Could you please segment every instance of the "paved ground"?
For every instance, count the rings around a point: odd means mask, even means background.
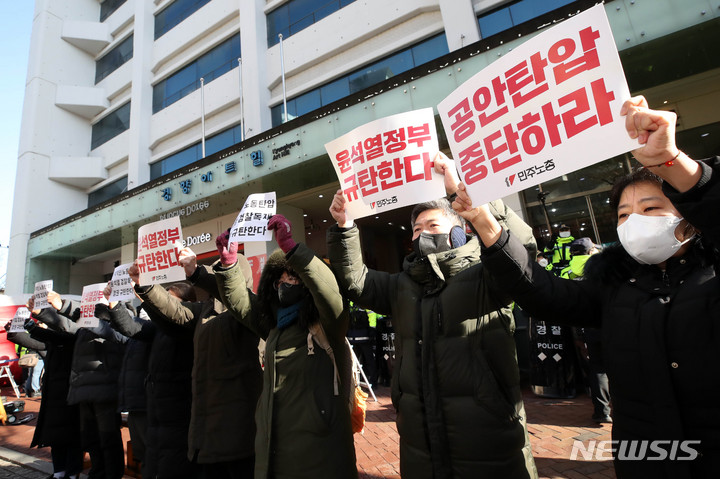
[[[13,479],[17,478],[30,479],[46,479],[49,473],[44,473],[28,467],[10,462],[0,458],[0,479]]]
[[[541,478],[598,479],[615,479],[612,461],[588,461],[579,456],[577,461],[570,460],[573,441],[610,440],[610,429],[609,425],[599,426],[590,420],[592,409],[589,398],[584,395],[572,400],[557,400],[538,398],[527,390],[524,395],[528,419],[532,449]],[[398,437],[395,426],[395,414],[389,400],[389,388],[381,387],[376,392],[379,402],[369,401],[365,434],[355,434],[358,467],[360,472],[360,479],[400,479],[399,466]],[[0,479],[11,478],[39,479],[48,477],[50,456],[48,449],[28,449],[34,429],[35,420],[23,425],[0,427]],[[23,398],[26,402],[26,411],[37,413],[41,400]],[[4,387],[1,394],[12,396],[12,391]],[[123,437],[128,440],[126,428]],[[38,470],[48,470],[42,474]],[[17,464],[28,464],[22,467]]]

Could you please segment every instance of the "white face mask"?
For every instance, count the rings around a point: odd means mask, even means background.
[[[544,268],[548,266],[548,260],[543,258],[543,259],[538,260],[538,264],[542,267]]]
[[[674,255],[691,237],[681,242],[675,236],[675,229],[681,223],[682,219],[675,216],[648,216],[632,213],[623,224],[617,227],[618,235],[621,243],[630,256],[640,263],[645,264],[659,264]]]
[[[561,238],[566,238],[570,236],[571,235],[570,231],[563,231],[558,233]]]

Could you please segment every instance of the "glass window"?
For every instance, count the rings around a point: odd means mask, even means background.
[[[514,25],[517,25],[537,17],[549,11],[546,7],[545,2],[539,2],[532,0],[522,0],[508,7]]]
[[[321,101],[323,105],[331,103],[344,97],[350,95],[349,83],[347,78],[341,78],[321,87],[320,86]]]
[[[629,172],[627,157],[623,154],[613,158],[554,179],[522,191],[528,214],[528,221],[539,243],[543,246],[551,242],[552,235],[557,233],[558,226],[563,223],[568,224],[571,228],[572,233],[576,238],[587,236],[595,242],[610,243],[617,240],[616,227],[616,218],[609,205],[609,192],[616,178]],[[551,226],[548,230],[548,220]]]
[[[215,153],[236,143],[234,139],[234,133],[232,129],[228,129],[215,135],[211,137],[206,139],[206,155],[211,155]]]
[[[155,15],[155,29],[154,38],[157,39],[179,24],[211,0],[176,0],[160,12]]]
[[[200,88],[200,78],[204,78],[206,84],[238,66],[237,59],[241,56],[239,35],[235,35],[170,76],[153,87],[153,113],[156,113]]]
[[[297,116],[303,115],[319,108],[322,106],[321,100],[320,89],[316,89],[302,95],[295,99],[295,108]]]
[[[362,68],[293,99],[287,101],[288,107],[288,120],[307,113],[344,97],[372,86],[383,81],[448,53],[446,35],[442,33]],[[271,112],[273,127],[282,124],[283,104],[272,107]]]
[[[127,1],[125,0],[106,0],[100,4],[100,22],[102,22],[108,18],[115,11],[122,5]]]
[[[444,55],[449,53],[446,36],[442,34],[430,38],[411,48],[413,59],[413,67],[418,66],[431,61]]]
[[[129,37],[116,46],[101,58],[96,61],[96,69],[95,82],[96,84],[109,75],[133,57],[133,35],[130,35]]]
[[[356,0],[291,0],[267,14],[267,34],[268,48],[280,42],[277,34],[282,34],[284,39],[304,29],[340,9],[354,2]]]
[[[479,18],[479,25],[482,38],[486,38],[503,31],[510,29],[513,25],[511,16],[508,8],[504,8],[504,9],[493,12]]]
[[[485,14],[479,15],[478,20],[482,38],[486,38],[490,36],[504,31],[568,4],[572,3],[575,0],[520,0],[511,4]]]
[[[202,159],[202,146],[200,141],[186,148],[150,165],[150,174],[151,180],[157,178]],[[208,156],[235,145],[241,141],[241,132],[240,125],[237,125],[220,132],[210,137],[206,138],[206,156]]]
[[[94,149],[130,128],[130,101],[103,118],[92,126],[91,149]]]
[[[128,181],[127,177],[123,177],[88,194],[88,208],[94,206],[112,198],[122,193],[127,189]]]

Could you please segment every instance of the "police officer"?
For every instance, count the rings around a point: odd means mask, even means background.
[[[548,261],[553,265],[553,269],[558,275],[562,269],[568,266],[571,258],[570,245],[576,239],[571,235],[570,227],[565,224],[561,224],[558,234],[551,246],[545,249],[546,252],[552,254]]]
[[[374,388],[377,383],[378,371],[375,355],[375,342],[376,334],[377,314],[373,312],[359,307],[351,301],[350,304],[350,323],[347,334],[348,339],[369,382],[370,386]]]

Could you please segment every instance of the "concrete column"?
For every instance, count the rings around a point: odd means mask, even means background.
[[[151,79],[152,57],[154,38],[154,18],[153,13],[154,3],[150,1],[135,1],[132,71],[132,83],[129,140],[128,145],[128,190],[150,181],[149,161],[151,154],[150,147],[150,129],[152,114],[152,93]]]
[[[270,98],[270,92],[266,85],[267,71],[267,25],[264,12],[265,0],[239,0],[241,47],[242,63],[244,110],[246,139],[268,129],[272,126],[269,106]]]
[[[473,8],[472,0],[439,0],[439,4],[444,25],[449,50],[454,51],[480,40],[480,35],[478,23]]]

